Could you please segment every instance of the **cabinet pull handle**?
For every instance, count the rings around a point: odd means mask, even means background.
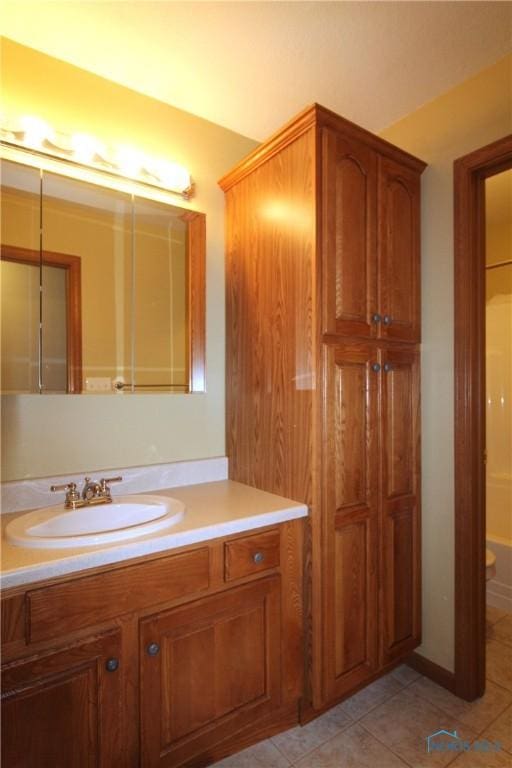
[[[119,667],[119,660],[116,658],[109,658],[106,662],[105,667],[108,672],[116,672]]]
[[[391,372],[393,369],[393,365],[390,363],[385,363],[384,366],[384,371],[387,372]]]
[[[160,649],[159,643],[153,642],[149,644],[148,645],[146,649],[147,653],[147,654],[151,656],[155,656],[159,653]]]
[[[256,552],[253,556],[253,561],[255,564],[259,564],[263,562],[265,558],[265,557],[264,553],[260,552]]]
[[[387,326],[391,325],[392,321],[392,317],[389,315],[384,315],[382,319],[383,324]]]
[[[378,313],[373,313],[371,319],[372,323],[376,324],[380,323],[382,319],[380,314]]]
[[[372,370],[377,373],[381,370],[381,366],[378,362],[372,364]]]

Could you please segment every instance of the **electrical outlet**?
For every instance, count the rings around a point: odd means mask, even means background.
[[[108,377],[88,377],[85,381],[85,390],[88,392],[108,392],[112,391],[112,380]]]

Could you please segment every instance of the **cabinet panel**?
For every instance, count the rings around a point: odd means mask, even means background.
[[[141,689],[142,753],[144,766],[175,766],[199,753],[278,706],[280,701],[280,577],[272,577],[141,621]],[[154,655],[150,654],[156,642],[159,650]]]
[[[415,437],[413,428],[414,424],[413,399],[413,371],[410,365],[406,364],[395,364],[390,372],[384,371],[386,390],[386,396],[384,400],[385,414],[385,446],[384,455],[386,484],[385,493],[388,498],[414,494],[414,443]],[[388,360],[386,366],[392,365]]]
[[[335,529],[335,593],[334,597],[336,622],[335,641],[335,675],[336,679],[362,666],[368,667],[368,647],[373,645],[370,634],[375,628],[375,621],[369,621],[371,613],[375,611],[375,596],[372,592],[372,585],[369,583],[375,569],[375,563],[372,563],[376,543],[372,529],[371,521],[366,517],[356,521],[341,525]]]
[[[378,280],[379,308],[382,318],[380,325],[380,337],[408,341],[420,341],[420,234],[419,230],[420,214],[420,180],[418,175],[389,159],[379,158],[378,198],[379,235],[378,244]]]
[[[383,501],[382,505],[383,525],[382,583],[383,587],[383,634],[382,653],[384,662],[395,658],[418,645],[420,637],[420,535],[419,502],[420,495],[419,454],[419,354],[412,350],[385,350],[383,356],[382,393],[383,429]]]
[[[55,636],[55,625],[59,626],[61,633],[70,632],[106,621],[124,613],[132,612],[149,605],[206,590],[209,585],[209,551],[206,546],[196,550],[159,559],[78,579],[71,579],[67,582],[32,590],[27,595],[29,619],[29,642],[51,639]],[[148,584],[152,585],[149,593]]]
[[[324,427],[327,437],[324,460],[325,516],[324,540],[325,570],[324,598],[325,614],[325,689],[328,700],[338,698],[374,672],[377,667],[377,617],[378,499],[379,468],[377,419],[378,373],[371,368],[375,363],[375,353],[369,345],[344,344],[325,348],[326,406]]]
[[[323,137],[323,197],[322,224],[324,279],[324,300],[323,333],[335,333],[344,335],[373,336],[376,332],[376,326],[372,321],[372,315],[377,312],[376,279],[376,180],[377,156],[375,152],[354,140],[348,139],[325,128],[322,133]]]
[[[126,765],[122,754],[121,721],[121,667],[109,673],[104,666],[109,658],[120,659],[120,634],[116,632],[59,652],[4,666],[2,673],[2,764],[14,768],[92,768]]]

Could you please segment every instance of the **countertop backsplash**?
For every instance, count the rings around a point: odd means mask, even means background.
[[[1,513],[5,514],[54,505],[64,501],[65,492],[52,493],[49,486],[75,482],[80,490],[85,476],[98,480],[104,477],[122,476],[122,482],[113,484],[112,489],[113,497],[120,494],[137,493],[224,480],[228,477],[228,457],[215,457],[211,458],[137,467],[122,468],[118,467],[108,469],[79,472],[72,474],[33,479],[20,480],[1,483]]]

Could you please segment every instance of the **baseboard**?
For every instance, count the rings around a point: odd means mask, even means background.
[[[416,671],[455,694],[455,674],[417,653],[413,652],[406,660],[407,665]]]

